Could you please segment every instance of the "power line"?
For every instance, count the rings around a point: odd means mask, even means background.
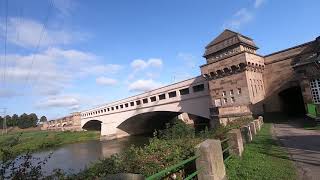
[[[38,50],[39,48],[44,35],[45,30],[47,26],[48,21],[50,16],[50,14],[53,4],[52,0],[48,0],[49,2],[49,7],[48,12],[43,24],[42,25],[41,34],[40,32],[40,37],[35,48],[35,50],[33,54],[32,53],[32,57],[30,71],[28,71],[26,78],[26,87],[28,83],[30,78],[30,74],[32,71],[34,63],[35,57],[36,56],[35,53],[39,51]]]

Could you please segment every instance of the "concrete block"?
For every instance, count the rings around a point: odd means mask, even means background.
[[[259,120],[261,125],[264,123],[263,118],[262,116],[259,116],[258,119]]]
[[[234,129],[230,130],[227,134],[227,136],[229,139],[228,143],[231,148],[230,147],[230,151],[233,155],[234,154],[238,156],[242,156],[242,153],[244,149],[243,145],[243,141],[240,129]]]
[[[144,176],[140,175],[140,174],[124,173],[121,173],[117,174],[111,174],[106,176],[105,179],[108,180],[112,180],[110,179],[115,180],[143,180],[145,179]]]
[[[196,161],[196,165],[197,169],[202,168],[202,172],[201,170],[198,175],[198,180],[219,180],[226,179],[226,172],[224,163],[223,158],[222,149],[220,140],[208,139],[206,140],[195,147],[195,151],[196,155],[200,155],[200,156]]]
[[[249,124],[252,136],[256,135],[257,134],[256,127],[254,122],[253,122],[249,123]]]
[[[242,138],[244,143],[250,143],[252,140],[252,134],[250,128],[250,126],[248,125],[246,126],[244,126],[240,128],[241,134],[242,134]]]

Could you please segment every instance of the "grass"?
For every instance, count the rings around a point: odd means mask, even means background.
[[[292,161],[288,157],[287,152],[281,147],[277,143],[272,137],[271,132],[271,123],[265,123],[263,127],[259,133],[250,144],[245,145],[245,149],[242,157],[233,157],[226,162],[227,175],[229,180],[244,180],[246,179],[251,180],[255,179],[260,180],[292,180],[297,179],[297,175],[296,170]]]
[[[28,151],[33,152],[44,149],[60,146],[64,144],[68,144],[78,142],[99,139],[99,132],[92,131],[70,132],[66,131],[66,132],[43,131],[42,131],[35,131],[31,132],[26,132],[11,134],[0,136],[0,147],[2,148],[7,146],[13,142],[15,138],[19,137],[19,142],[12,147],[13,153],[17,155]],[[0,158],[2,155],[0,151]]]

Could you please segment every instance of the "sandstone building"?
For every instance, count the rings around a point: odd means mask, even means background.
[[[43,123],[41,129],[44,130],[65,131],[78,131],[82,130],[81,125],[81,123],[80,112],[74,112],[67,116],[46,122]]]
[[[264,56],[257,54],[257,46],[252,39],[231,30],[226,30],[206,46],[204,55],[207,63],[201,66],[201,73],[209,82],[209,86],[212,105],[210,111],[213,119],[219,119],[222,124],[237,117],[243,116],[260,115],[266,113],[285,112],[291,114],[305,113],[305,108],[307,103],[316,103],[319,110],[320,98],[320,36],[316,40],[293,47]]]
[[[59,130],[69,130],[92,129],[101,130],[101,136],[110,139],[147,132],[152,132],[158,127],[165,124],[168,117],[180,115],[186,123],[194,122],[195,126],[204,123],[213,126],[218,123],[225,124],[239,117],[263,115],[269,113],[286,113],[290,115],[305,115],[307,104],[313,104],[320,110],[320,36],[312,41],[264,56],[257,54],[258,47],[251,38],[230,30],[225,30],[205,47],[204,57],[207,61],[201,67],[201,76],[196,77],[162,87],[137,95],[89,109],[74,114],[48,123],[46,129]]]

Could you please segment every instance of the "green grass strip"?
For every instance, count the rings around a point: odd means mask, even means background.
[[[271,124],[265,123],[260,132],[255,136],[253,142],[245,145],[245,150],[242,157],[234,157],[230,159],[226,162],[227,175],[229,180],[269,180],[292,180],[297,179],[297,175],[296,170],[292,161],[288,157],[287,152],[281,147],[279,145],[276,140],[273,139],[271,133]]]

